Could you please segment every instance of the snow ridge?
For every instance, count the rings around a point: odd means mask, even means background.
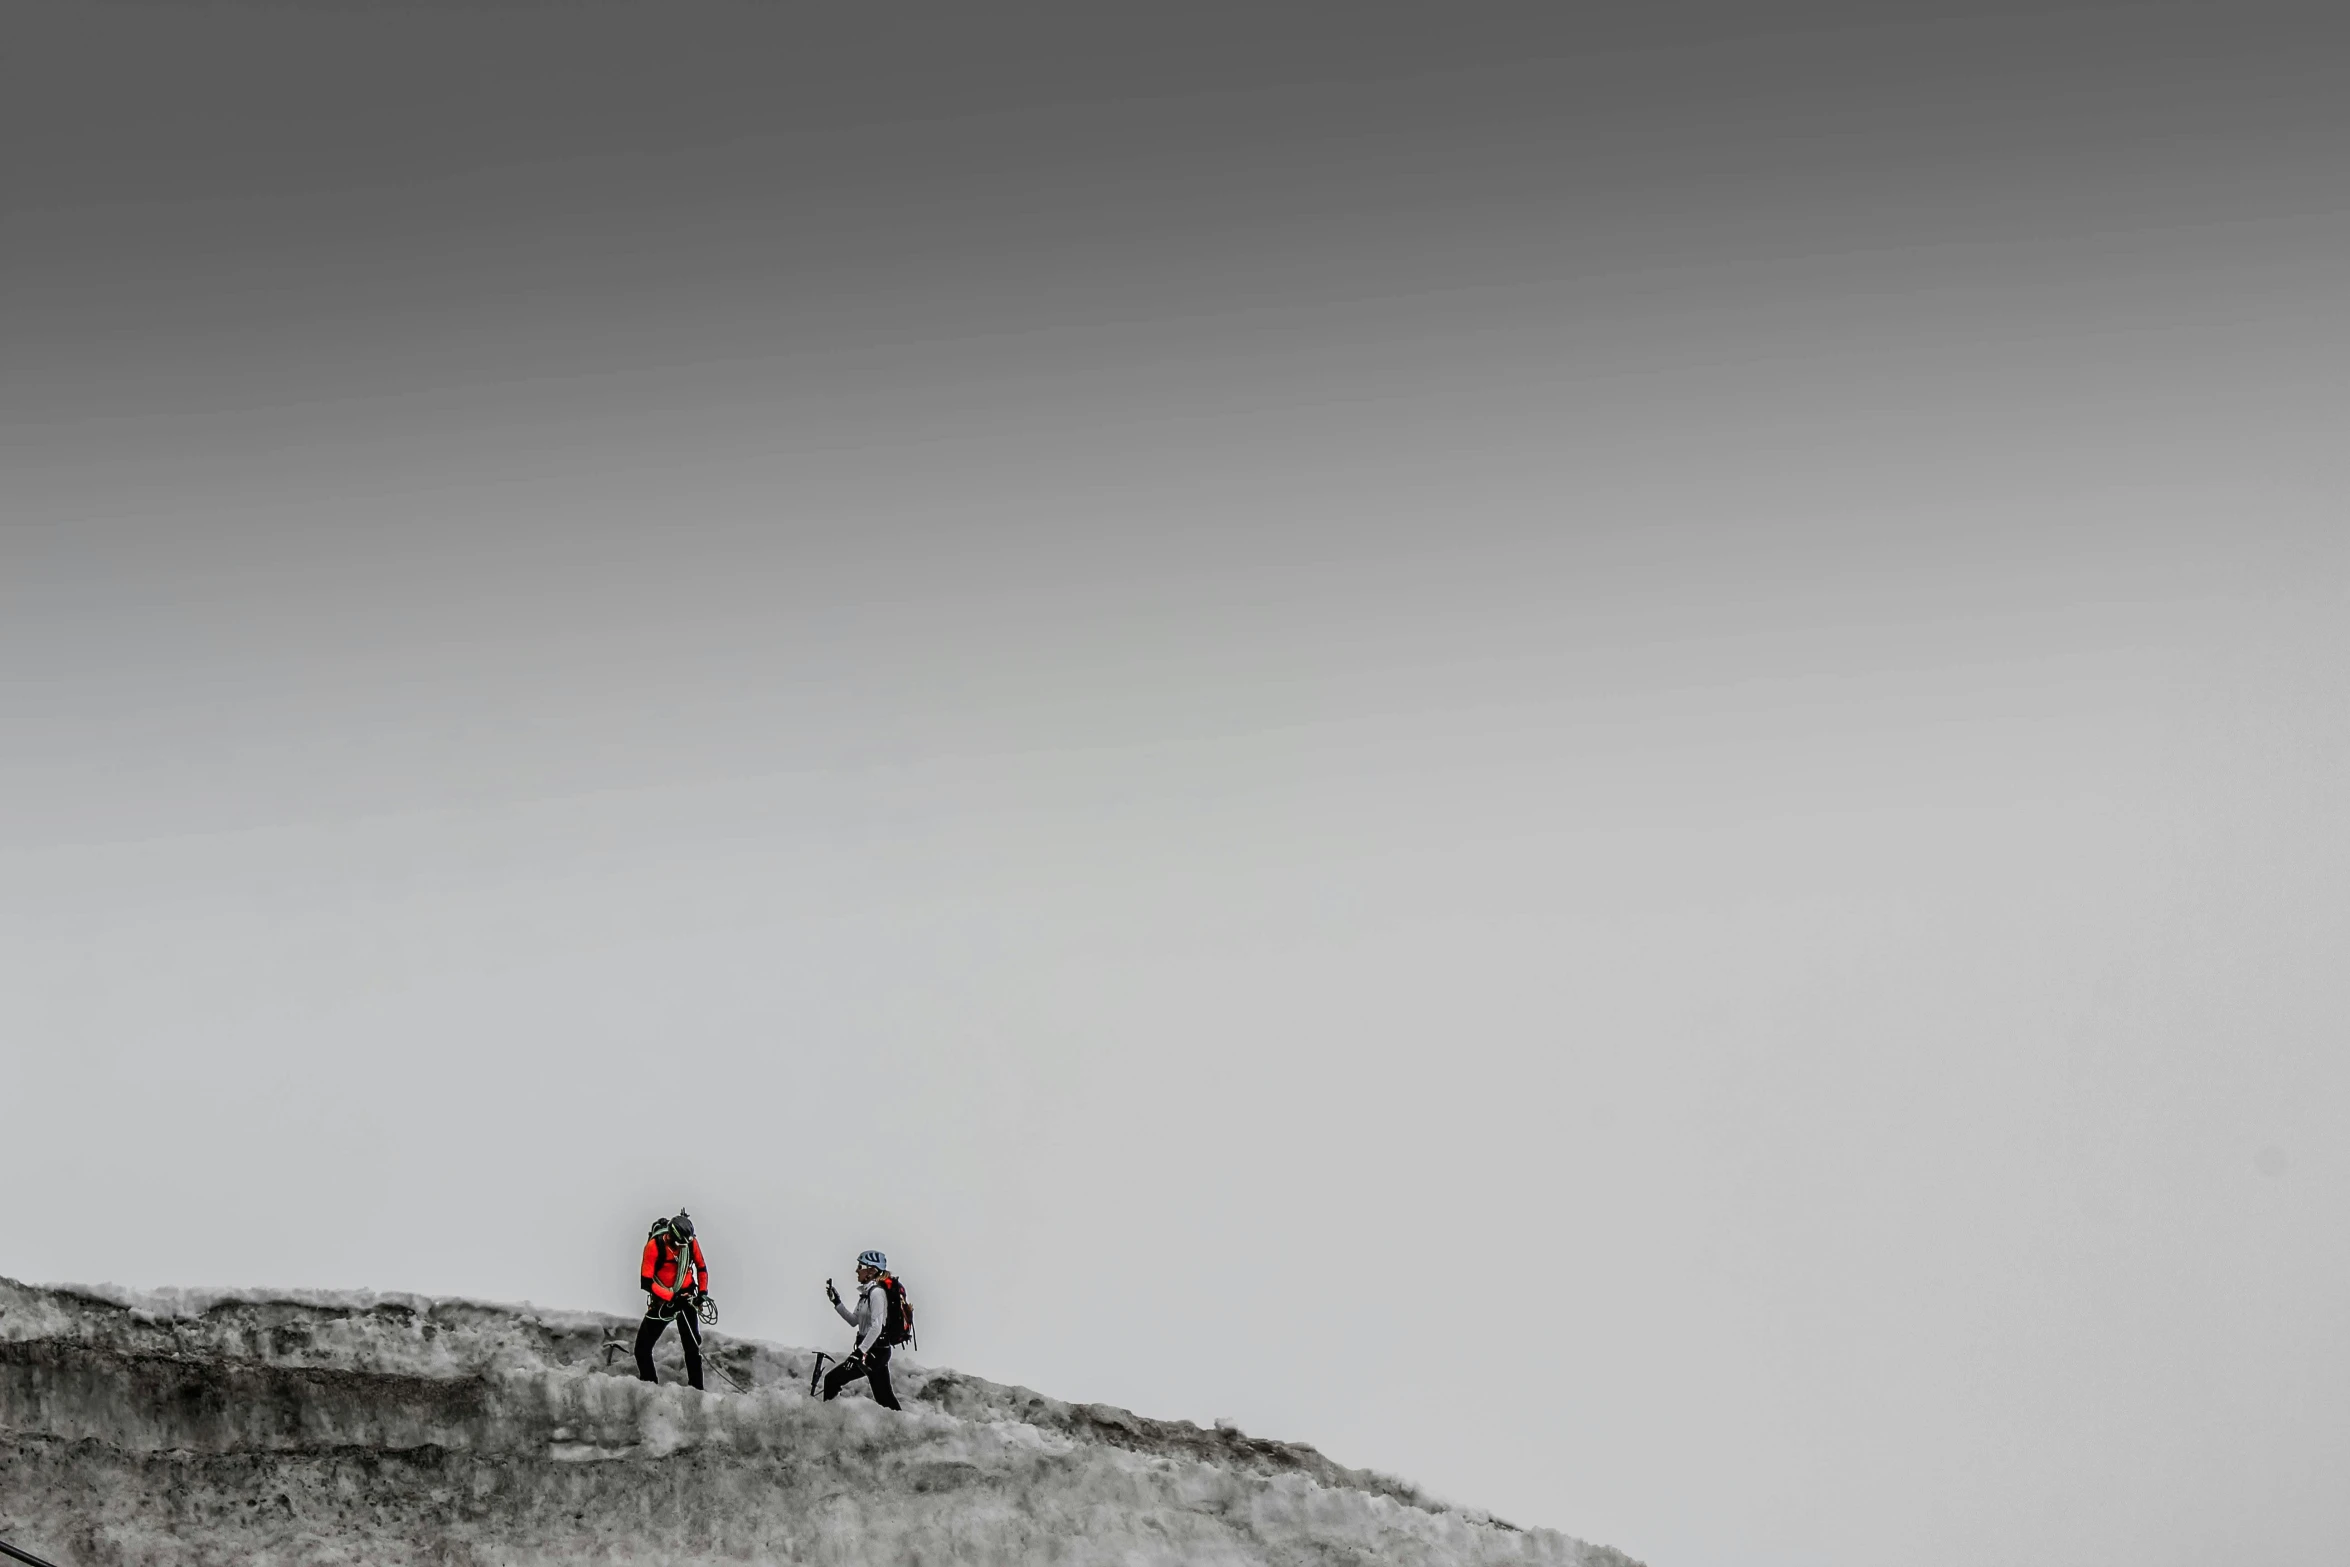
[[[1399,1480],[1337,1465],[1310,1447],[1060,1400],[901,1360],[894,1370],[907,1410],[893,1414],[855,1396],[827,1406],[807,1396],[813,1353],[710,1333],[705,1353],[748,1392],[638,1383],[624,1347],[633,1319],[399,1294],[37,1288],[0,1278],[0,1535],[72,1567],[161,1564],[816,1562],[829,1563],[1513,1563],[1637,1567],[1616,1551],[1439,1503]],[[664,1339],[665,1376],[678,1376],[672,1339]]]

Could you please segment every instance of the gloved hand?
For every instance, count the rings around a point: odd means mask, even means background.
[[[860,1349],[853,1348],[841,1362],[841,1364],[854,1367],[861,1366],[865,1363],[865,1352]]]
[[[838,1293],[833,1280],[828,1277],[825,1282],[825,1291],[829,1299],[837,1308],[841,1303],[841,1298]]]

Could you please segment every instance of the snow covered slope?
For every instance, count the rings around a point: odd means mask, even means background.
[[[142,1564],[965,1563],[1537,1563],[1633,1567],[1619,1552],[1438,1504],[1396,1480],[1336,1465],[1311,1448],[1079,1404],[898,1361],[902,1414],[854,1397],[826,1406],[806,1396],[812,1353],[709,1334],[710,1355],[749,1392],[637,1383],[623,1346],[633,1320],[411,1296],[34,1289],[0,1278],[0,1536],[72,1567]]]

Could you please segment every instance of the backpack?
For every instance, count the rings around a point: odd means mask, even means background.
[[[915,1320],[914,1309],[903,1284],[893,1274],[885,1273],[877,1281],[884,1289],[886,1305],[883,1329],[877,1342],[880,1346],[891,1347],[902,1343],[915,1345]]]

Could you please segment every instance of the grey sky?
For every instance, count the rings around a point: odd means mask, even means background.
[[[0,1272],[35,1279],[379,1286],[629,1309],[644,1220],[682,1200],[702,1219],[729,1327],[804,1343],[838,1338],[819,1285],[880,1244],[921,1290],[927,1352],[994,1378],[1300,1438],[1486,1507],[1683,1564],[2335,1562],[2350,1545],[2345,904],[2344,55],[2323,12],[2179,7],[1557,10],[1199,12],[1194,27],[1036,12],[867,31],[772,10],[55,8],[0,88],[0,1044],[12,1139]]]

